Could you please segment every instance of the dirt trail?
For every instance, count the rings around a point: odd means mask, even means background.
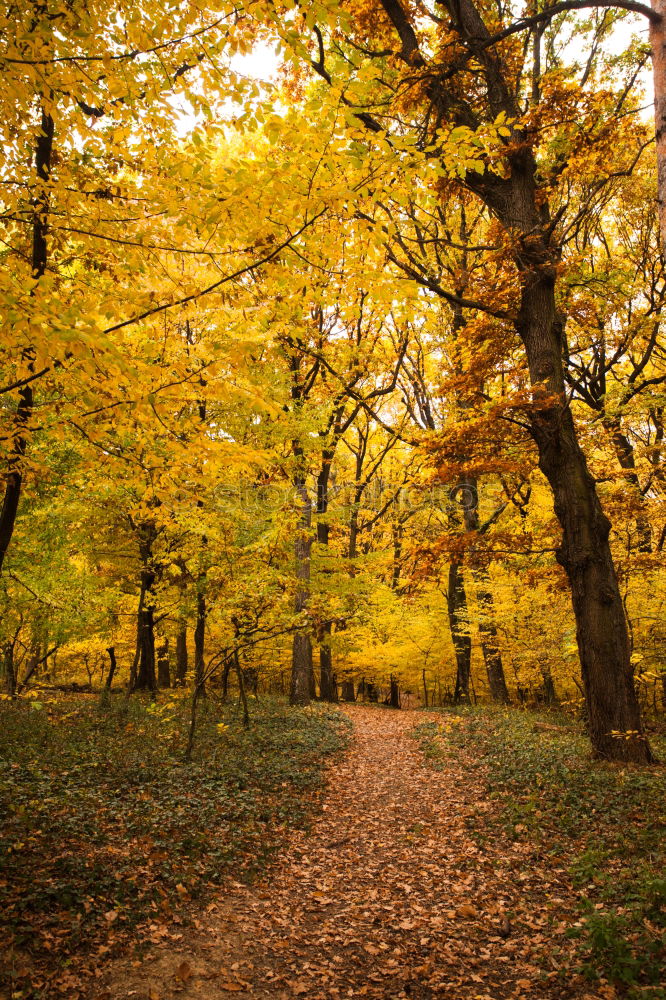
[[[549,932],[544,900],[566,890],[557,872],[548,872],[549,885],[528,863],[528,847],[517,841],[473,838],[489,808],[481,790],[455,761],[439,772],[428,767],[409,731],[424,715],[350,706],[355,728],[352,749],[333,771],[321,813],[308,834],[299,831],[261,882],[249,887],[234,883],[178,941],[166,941],[139,963],[117,963],[96,998],[168,1000],[177,997],[227,998],[235,994],[249,998],[333,1000],[345,997],[495,1000],[511,997],[593,997],[582,987],[556,985],[553,976],[545,982],[534,958],[535,950],[562,943],[562,926]]]

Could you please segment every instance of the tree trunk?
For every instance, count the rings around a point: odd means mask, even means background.
[[[202,586],[200,586],[197,592],[196,613],[196,623],[194,633],[194,662],[195,682],[199,689],[199,696],[206,698],[205,669],[204,659],[205,649],[206,599]]]
[[[175,678],[176,686],[181,686],[185,683],[188,667],[187,632],[187,626],[183,623],[179,628],[176,639],[176,663]]]
[[[390,675],[390,683],[389,704],[391,707],[399,709],[401,707],[400,703],[399,686],[397,679],[392,675]]]
[[[529,134],[518,126],[504,149],[503,175],[494,172],[490,163],[482,174],[471,170],[465,177],[466,188],[477,195],[502,224],[515,247],[514,259],[522,287],[515,328],[525,348],[533,394],[533,407],[530,417],[531,431],[538,448],[539,466],[553,491],[555,512],[562,529],[562,542],[557,556],[570,582],[593,751],[598,757],[649,764],[653,759],[641,722],[639,706],[633,682],[627,627],[609,541],[610,525],[601,508],[595,485],[579,443],[564,384],[562,322],[556,310],[555,286],[562,248],[553,245],[549,206],[537,183],[537,166]],[[476,58],[487,89],[487,114],[494,119],[501,113],[514,120],[521,118],[512,83],[505,78],[503,66],[493,47],[483,47],[491,35],[474,0],[445,0],[446,8],[466,50]],[[651,28],[657,104],[657,137],[662,232],[666,232],[666,60],[663,20]],[[400,35],[402,57],[413,70],[424,65],[415,31],[399,0],[381,0],[382,6]],[[450,84],[432,74],[425,86],[435,113],[459,125],[469,124],[464,99],[452,102]],[[661,15],[666,0],[652,0],[654,9]]]
[[[656,144],[657,174],[657,195],[662,256],[666,259],[666,0],[651,0],[651,8],[662,19],[658,22],[650,21],[649,36],[652,54],[653,77],[655,105],[654,109]]]
[[[157,656],[157,674],[158,686],[161,688],[171,688],[169,647],[169,641],[167,637],[163,637],[162,642],[159,648]]]
[[[110,663],[105,686],[106,690],[110,692],[117,665],[115,651],[115,647],[111,646],[106,649],[109,656]]]
[[[154,606],[149,595],[155,575],[149,572],[145,575],[149,578],[146,583],[145,590],[148,599],[139,613],[138,618],[139,663],[134,690],[149,690],[154,694],[156,690],[155,651],[154,622]]]
[[[468,625],[464,618],[467,613],[467,602],[462,569],[459,563],[452,562],[449,568],[447,602],[448,616],[451,635],[456,661],[456,675],[454,699],[455,703],[464,702],[469,703],[470,699],[469,690],[471,667],[471,637],[469,633]]]
[[[503,178],[489,170],[484,176],[468,174],[467,186],[481,197],[516,242],[515,262],[521,281],[521,296],[515,326],[526,352],[533,398],[529,424],[539,452],[539,466],[553,492],[555,512],[562,529],[562,541],[557,556],[570,582],[592,746],[596,756],[609,759],[647,763],[653,760],[642,726],[631,666],[627,626],[609,541],[610,523],[604,514],[578,438],[572,414],[566,398],[563,368],[563,325],[556,306],[555,289],[561,250],[548,242],[549,210],[536,183],[537,165],[527,136],[518,129],[514,136],[514,148],[506,154],[509,176]],[[489,34],[471,0],[458,0],[463,33],[483,39]],[[498,63],[489,57],[484,67],[494,89],[491,100],[504,102],[508,114],[516,109],[508,87],[500,76]]]
[[[338,691],[336,679],[333,671],[332,656],[329,640],[331,629],[330,623],[326,623],[320,632],[319,643],[320,685],[320,696],[323,701],[332,702],[338,702]]]
[[[477,597],[482,612],[479,622],[479,631],[482,649],[489,685],[490,696],[493,701],[503,704],[509,704],[510,700],[504,672],[503,663],[495,623],[493,596],[489,584],[489,577],[486,570],[482,569],[476,571],[473,575],[478,582]]]
[[[9,460],[3,501],[0,513],[0,572],[13,535],[23,483],[23,462],[27,448],[27,432],[34,405],[34,399],[32,383],[27,383],[20,388],[15,420],[15,432]],[[54,120],[41,108],[41,132],[37,139],[35,154],[35,165],[37,177],[37,192],[32,201],[32,243],[31,266],[33,280],[41,278],[46,270],[48,259],[47,237],[49,208],[48,185],[50,178],[54,133]],[[28,377],[34,373],[33,354],[29,348],[24,351],[23,360],[27,362]],[[36,286],[31,289],[31,297],[36,294]]]
[[[355,698],[354,681],[346,679],[341,682],[341,696],[343,701],[348,702],[355,702]]]
[[[540,669],[542,676],[542,688],[541,692],[543,703],[549,707],[553,707],[557,705],[558,701],[551,670],[549,665],[542,665]]]
[[[296,614],[302,614],[307,607],[309,595],[310,573],[310,561],[312,542],[311,528],[312,512],[311,500],[304,480],[299,478],[296,483],[301,505],[301,516],[294,545],[296,568],[297,587],[294,608]],[[312,679],[313,675],[312,648],[310,635],[298,630],[293,637],[290,705],[308,705],[312,696]]]
[[[6,694],[13,699],[16,694],[16,676],[14,660],[14,642],[6,642],[3,646],[3,664],[5,676],[5,684]]]
[[[424,667],[422,671],[422,676],[424,692],[424,707],[428,709],[428,691],[426,677],[426,670]]]

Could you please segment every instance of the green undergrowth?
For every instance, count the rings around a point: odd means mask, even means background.
[[[174,694],[156,706],[118,696],[106,701],[78,695],[37,702],[0,703],[0,925],[12,958],[3,966],[12,997],[44,996],[47,983],[83,953],[109,954],[132,939],[144,941],[147,927],[186,919],[189,901],[208,896],[225,878],[252,879],[283,843],[289,826],[306,825],[323,783],[323,769],[328,757],[345,746],[349,721],[335,710],[318,707],[296,711],[275,700],[250,701],[252,724],[246,732],[235,708],[210,700],[202,706],[192,763],[182,761],[189,707],[187,698]]]
[[[555,867],[568,868],[578,911],[568,933],[576,942],[577,970],[591,979],[606,978],[626,997],[663,1000],[666,995],[666,769],[611,765],[592,761],[588,740],[570,718],[521,711],[486,708],[443,712],[442,723],[424,722],[413,731],[432,766],[441,768],[449,757],[465,751],[465,760],[482,770],[488,793],[499,807],[472,832],[478,839],[499,834],[501,828],[506,837],[530,841],[541,858]],[[654,737],[653,749],[662,761],[666,760],[666,741]],[[545,722],[560,728],[544,731],[537,727]]]

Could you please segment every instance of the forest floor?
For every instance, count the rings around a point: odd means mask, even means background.
[[[580,896],[569,866],[544,848],[543,838],[531,836],[530,820],[503,825],[501,803],[489,794],[488,771],[478,764],[478,749],[455,737],[468,726],[469,719],[421,712],[394,712],[368,706],[348,706],[355,730],[349,751],[333,765],[321,809],[309,830],[294,830],[285,850],[254,885],[234,881],[195,918],[187,933],[167,934],[140,958],[115,962],[94,1000],[171,1000],[176,997],[218,1000],[236,994],[251,998],[336,1000],[348,997],[466,1000],[500,1000],[517,997],[604,1000],[628,994],[602,978],[590,983],[576,969],[571,928],[580,925]],[[663,995],[650,987],[650,998]]]

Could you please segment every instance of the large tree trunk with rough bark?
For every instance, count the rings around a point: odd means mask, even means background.
[[[602,511],[595,484],[579,444],[572,413],[566,399],[562,364],[563,344],[562,319],[557,313],[555,291],[561,248],[551,243],[553,226],[544,192],[538,190],[536,161],[531,146],[532,136],[516,127],[505,150],[503,175],[494,172],[490,163],[483,174],[471,170],[464,181],[505,228],[515,248],[513,255],[522,286],[515,325],[526,352],[533,393],[533,407],[530,418],[531,431],[538,448],[539,466],[551,488],[563,538],[557,555],[570,583],[592,746],[597,757],[646,763],[653,759],[643,731],[631,666],[627,627],[609,541],[610,523]],[[496,48],[488,44],[491,35],[474,0],[443,0],[453,25],[467,51],[476,58],[486,86],[487,113],[494,121],[500,113],[515,121],[522,116]],[[413,72],[425,66],[414,28],[399,0],[380,0],[401,39],[401,56]],[[436,113],[444,120],[468,126],[471,109],[460,96],[454,103],[449,82],[432,74],[427,81],[427,94]],[[664,25],[662,20],[652,34],[656,90],[660,104],[657,115],[658,148],[666,152],[666,134],[661,126],[666,120]],[[660,156],[665,168],[660,179],[660,190],[666,189],[666,161]],[[665,0],[653,0],[660,13]]]
[[[521,279],[521,295],[515,325],[526,352],[533,397],[530,425],[539,453],[539,466],[553,492],[555,512],[563,533],[557,556],[570,582],[592,745],[597,757],[638,762],[653,760],[642,727],[638,702],[634,686],[627,627],[609,541],[610,523],[602,510],[595,484],[578,440],[572,413],[566,399],[562,362],[563,334],[562,317],[558,314],[555,293],[560,247],[549,244],[549,209],[538,191],[536,162],[526,136],[517,131],[513,151],[507,154],[508,177],[500,177],[490,171],[467,179],[469,187],[480,196],[516,241],[515,262]],[[486,76],[493,89],[488,98],[512,112],[514,105],[495,54],[486,57]],[[471,0],[460,0],[460,26],[464,35],[482,39],[488,32]]]

